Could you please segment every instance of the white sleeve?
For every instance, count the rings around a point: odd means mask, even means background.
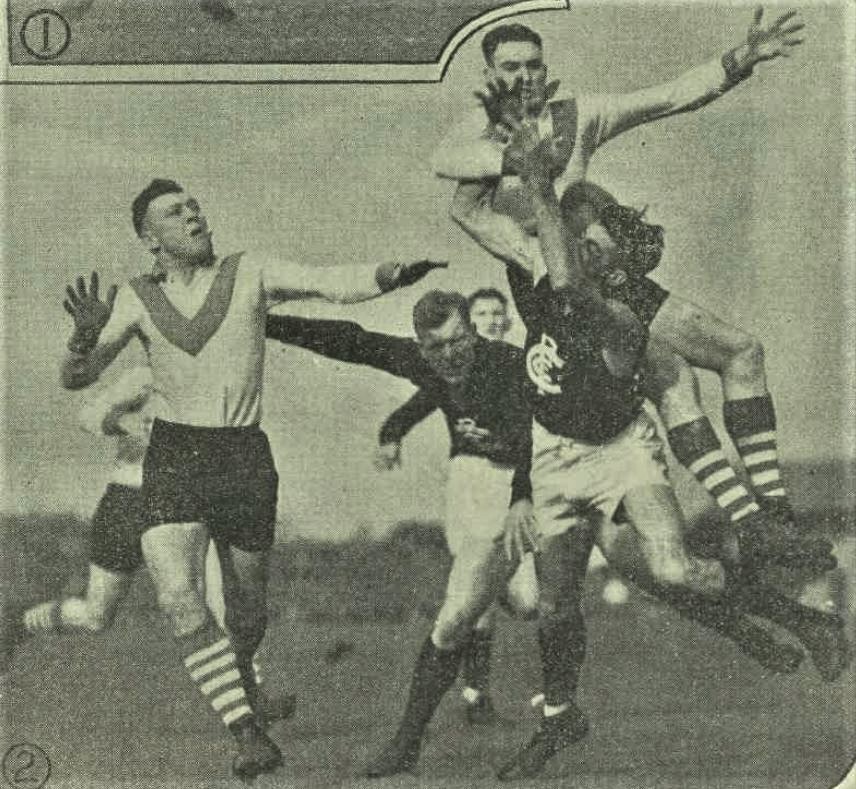
[[[456,180],[475,180],[502,175],[504,154],[506,145],[499,141],[488,138],[485,134],[487,123],[483,108],[479,108],[467,114],[464,119],[457,123],[443,139],[432,158],[432,168],[436,175]]]
[[[718,58],[690,69],[673,80],[633,92],[621,94],[597,94],[580,97],[580,136],[590,136],[593,146],[598,147],[618,135],[636,126],[669,116],[698,109],[723,95],[729,88],[721,62]]]
[[[282,262],[266,264],[262,270],[262,286],[270,304],[288,300],[318,297],[334,302],[345,303],[362,301],[379,296],[382,292],[377,280],[377,264],[360,264],[325,266],[305,265]]]

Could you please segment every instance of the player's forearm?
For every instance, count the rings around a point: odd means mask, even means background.
[[[519,170],[519,156],[513,151],[509,152],[508,146],[497,140],[484,136],[467,142],[459,141],[440,148],[433,158],[432,164],[435,174],[442,177],[460,181],[485,179],[517,174]]]
[[[419,390],[412,398],[390,414],[381,427],[378,440],[381,445],[393,443],[400,444],[408,433],[434,411],[439,405],[423,390]]]
[[[81,352],[69,351],[63,360],[61,367],[61,383],[64,388],[71,390],[82,389],[97,381],[100,375],[114,357],[116,353],[111,353],[102,346],[98,346],[90,352]]]
[[[530,272],[534,266],[528,251],[528,240],[524,232],[512,218],[494,211],[492,205],[496,184],[489,181],[465,182],[459,184],[450,207],[450,218],[480,246],[506,265],[514,265]]]
[[[580,296],[591,298],[596,289],[584,275],[576,241],[570,237],[562,218],[558,201],[551,181],[545,177],[528,178],[524,185],[530,198],[538,229],[538,238],[545,266],[554,290],[570,287],[579,292]]]
[[[602,104],[598,139],[601,144],[623,132],[641,124],[700,109],[721,97],[751,74],[751,67],[746,59],[745,46],[728,51],[734,54],[729,58],[727,53],[686,71],[673,80],[628,94],[601,97]]]

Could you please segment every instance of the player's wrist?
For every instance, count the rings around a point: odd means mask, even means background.
[[[743,44],[729,50],[722,55],[721,62],[725,76],[725,83],[727,87],[731,87],[748,78],[752,74],[755,63],[752,57],[751,50],[747,44]]]

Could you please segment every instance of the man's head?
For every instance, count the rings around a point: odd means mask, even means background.
[[[659,261],[663,247],[663,227],[645,222],[642,218],[643,213],[622,205],[608,191],[591,182],[581,181],[570,185],[559,199],[563,220],[574,237],[583,240],[583,259],[589,276],[614,284],[624,276],[644,274],[654,268]]]
[[[413,310],[413,324],[422,355],[437,375],[450,384],[459,384],[468,377],[475,358],[476,331],[470,320],[467,300],[461,293],[432,290],[422,296],[416,303]]]
[[[506,296],[496,288],[482,288],[472,293],[468,298],[469,316],[478,334],[490,340],[502,340],[509,329],[511,322],[508,315],[508,304]]]
[[[161,259],[172,260],[185,265],[205,265],[213,259],[213,249],[207,223],[196,200],[174,181],[165,179],[155,179],[134,199],[132,206],[132,221],[137,234],[150,251]]]
[[[515,24],[497,26],[486,34],[482,40],[482,49],[486,65],[484,71],[485,80],[491,84],[501,80],[511,87],[518,78],[521,82],[521,94],[526,112],[532,115],[540,113],[546,102],[547,67],[544,63],[541,38],[537,33],[524,25]]]

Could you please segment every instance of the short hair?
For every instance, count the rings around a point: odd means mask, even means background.
[[[422,336],[425,332],[441,327],[457,311],[467,324],[469,322],[469,307],[467,299],[464,295],[458,292],[448,292],[435,289],[427,292],[415,303],[413,310],[413,325],[417,336]]]
[[[521,24],[504,24],[491,29],[483,38],[481,44],[484,59],[487,64],[492,66],[495,53],[500,44],[515,41],[531,42],[540,48],[543,44],[540,35],[530,28]]]
[[[620,250],[624,260],[623,266],[630,272],[638,274],[648,273],[659,263],[664,245],[664,230],[662,226],[648,223],[643,218],[645,212],[622,204],[609,192],[596,184],[584,180],[570,184],[560,199],[560,206],[563,219],[573,235],[582,237],[588,225],[594,222],[601,224]]]
[[[467,298],[468,307],[471,311],[475,302],[481,300],[495,300],[500,302],[506,309],[508,305],[508,299],[502,292],[495,288],[488,287],[479,289],[470,294]]]
[[[157,178],[152,180],[148,186],[137,195],[132,204],[132,221],[136,234],[141,237],[144,219],[150,202],[165,194],[184,192],[183,187],[173,180]]]

